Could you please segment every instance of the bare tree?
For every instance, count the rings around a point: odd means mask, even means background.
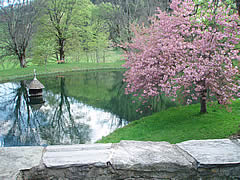
[[[26,51],[28,47],[33,34],[34,27],[34,23],[39,13],[40,9],[39,5],[41,4],[41,0],[0,0],[0,17],[1,28],[4,28],[5,32],[0,40],[0,48],[4,50],[5,56],[10,55],[16,55],[19,61],[22,68],[26,67],[27,63],[26,58]]]
[[[148,20],[150,16],[152,16],[156,11],[157,7],[161,8],[163,10],[167,10],[169,6],[169,0],[114,0],[98,0],[98,3],[106,2],[111,3],[112,8],[111,6],[112,11],[108,12],[102,12],[102,18],[107,20],[109,28],[110,34],[110,39],[112,39],[114,43],[127,42],[125,41],[130,42],[132,37],[131,24],[135,23],[137,24],[141,24],[143,23],[148,24],[149,22]]]

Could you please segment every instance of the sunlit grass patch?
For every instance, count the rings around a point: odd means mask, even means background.
[[[151,116],[145,117],[139,120],[135,121],[124,127],[116,130],[116,131],[99,141],[97,142],[104,143],[115,143],[121,140],[127,140],[150,141],[166,141],[172,143],[176,143],[188,140],[211,139],[227,138],[239,130],[240,118],[240,102],[239,100],[228,106],[233,110],[229,113],[225,108],[215,103],[212,107],[209,103],[208,108],[208,114],[199,114],[200,104],[171,108],[165,111],[157,113]]]

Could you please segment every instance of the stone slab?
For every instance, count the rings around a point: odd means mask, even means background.
[[[240,166],[240,140],[236,139],[235,140],[225,139],[216,139],[214,140],[193,140],[187,141],[180,143],[177,144],[179,147],[188,153],[198,161],[199,165],[199,167],[205,167],[221,165],[225,165],[229,166],[230,165],[239,164]]]
[[[111,149],[112,144],[81,144],[83,145],[54,146],[48,146],[43,156],[43,162],[47,168],[63,168],[75,166],[81,166],[94,164],[96,166],[101,166],[105,165],[109,158],[110,157]]]
[[[43,147],[3,147],[5,148],[0,148],[0,179],[3,180],[12,180],[16,179],[16,176],[19,171],[25,169],[29,169],[40,164],[41,159],[43,150]]]
[[[122,141],[119,143],[113,145],[113,151],[111,159],[111,162],[115,168],[126,169],[138,171],[159,171],[176,172],[183,171],[191,173],[195,169],[196,165],[196,161],[190,156],[175,145],[173,145],[167,142],[151,142],[129,141]]]
[[[8,147],[0,148],[0,180],[11,180],[16,179],[16,174],[21,170],[21,175],[18,176],[19,179],[44,179],[68,179],[72,180],[79,179],[87,179],[91,180],[96,178],[101,179],[160,179],[196,179],[198,178],[219,179],[219,177],[233,178],[240,177],[240,140],[219,139],[217,140],[193,140],[180,143],[176,145],[165,142],[151,142],[129,141],[122,141],[116,144],[93,144],[75,145],[39,147]]]

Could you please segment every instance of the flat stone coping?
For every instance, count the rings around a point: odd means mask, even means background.
[[[49,168],[64,168],[74,166],[82,166],[88,164],[93,164],[101,166],[104,166],[110,157],[112,144],[80,144],[82,145],[56,146],[49,146],[47,147],[43,157],[43,161],[42,161],[45,166]]]
[[[37,147],[33,146],[35,147],[8,147],[0,148],[0,180],[12,180],[16,179],[16,175],[18,174],[19,170],[27,169],[31,169],[31,168],[39,165],[43,154],[43,147]]]
[[[145,171],[179,172],[187,174],[189,173],[196,172],[199,167],[205,168],[219,166],[240,166],[240,140],[217,139],[215,140],[191,140],[176,144],[171,144],[167,142],[152,142],[130,141],[121,141],[120,143],[112,144],[91,144],[73,145],[38,147],[4,147],[0,148],[0,157],[1,161],[0,166],[0,179],[3,180],[15,179],[18,172],[22,170],[27,170],[39,166],[43,166],[46,168],[58,169],[78,166],[87,166],[91,165],[103,167],[106,167],[110,165],[115,169],[120,169],[138,171],[144,170]]]
[[[184,171],[186,172],[190,170],[195,168],[195,162],[194,158],[193,158],[183,151],[177,146],[171,144],[167,142],[152,142],[130,141],[121,141],[121,143],[113,144],[112,148],[113,152],[110,161],[116,169],[129,169],[133,170],[140,171],[144,169],[144,171]]]
[[[198,163],[199,168],[200,167],[229,166],[236,164],[240,164],[240,140],[238,139],[232,139],[234,140],[226,139],[220,139],[216,140],[192,140],[184,142],[177,144],[178,148],[179,147],[188,153],[193,157],[195,158]]]

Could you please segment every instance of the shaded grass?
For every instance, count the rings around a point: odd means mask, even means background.
[[[213,139],[226,138],[235,133],[239,130],[240,118],[240,100],[234,102],[228,107],[232,108],[232,112],[228,112],[225,108],[220,105],[216,104],[212,105],[213,106],[208,105],[208,114],[200,114],[200,105],[198,104],[181,107],[171,108],[165,111],[157,113],[151,116],[145,117],[139,120],[135,121],[124,127],[116,130],[116,131],[106,137],[103,137],[102,140],[98,141],[100,143],[115,143],[121,140],[127,140],[150,141],[166,141],[172,143],[177,143],[188,140]]]
[[[122,55],[123,55],[123,50],[122,50],[118,48],[109,48],[98,52],[98,57],[99,62],[111,62],[120,61],[123,59],[124,59]],[[79,52],[69,54],[68,58],[67,56],[67,61],[76,62],[97,62],[96,52],[92,51],[93,52],[87,52],[77,51]]]
[[[40,66],[30,66],[26,68],[0,70],[0,82],[4,82],[15,79],[21,79],[34,76],[33,75],[33,70],[36,69],[38,75],[45,75],[57,73],[61,73],[77,71],[97,70],[98,69],[115,69],[122,68],[123,61],[115,61],[117,62],[107,63],[79,63],[73,62],[75,63],[55,64],[51,64]]]

